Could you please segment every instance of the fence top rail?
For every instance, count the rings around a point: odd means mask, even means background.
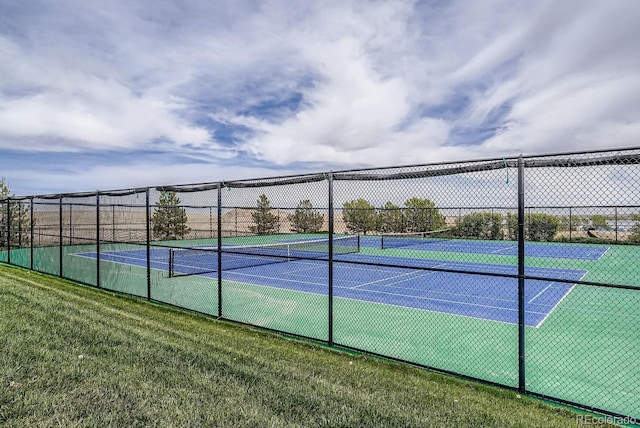
[[[330,176],[335,180],[352,181],[391,180],[412,179],[511,168],[517,168],[518,159],[523,159],[524,168],[570,168],[590,166],[640,164],[640,146],[629,148],[608,149],[547,154],[523,155],[517,157],[487,158],[483,159],[450,161],[426,164],[403,165],[386,167],[375,167],[324,172],[309,174],[288,175],[203,183],[169,185],[87,192],[66,193],[25,196],[12,196],[0,200],[53,199],[76,197],[107,196],[118,197],[144,193],[152,189],[159,191],[192,192],[215,190],[222,188],[244,188],[278,186],[326,181]],[[595,155],[590,157],[575,158],[581,155]],[[401,171],[412,167],[413,171]]]

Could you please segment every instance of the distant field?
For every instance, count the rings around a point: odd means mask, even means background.
[[[0,403],[0,425],[9,427],[42,426],[399,426],[522,426],[533,427],[576,426],[576,414],[565,408],[554,407],[504,389],[464,381],[408,366],[361,355],[342,352],[225,322],[96,290],[20,269],[0,265]]]

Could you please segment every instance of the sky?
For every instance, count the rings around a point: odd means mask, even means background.
[[[550,0],[407,1],[185,0],[38,1],[0,0],[0,172],[16,195],[59,193],[216,181],[346,169],[585,150],[640,146],[640,0]]]

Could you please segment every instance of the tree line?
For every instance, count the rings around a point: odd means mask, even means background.
[[[381,208],[376,208],[368,201],[364,199],[357,199],[343,203],[342,211],[343,219],[350,233],[367,234],[371,232],[390,233],[419,232],[444,229],[446,225],[445,217],[440,212],[432,200],[421,198],[413,197],[406,200],[401,208],[388,200]]]
[[[355,234],[420,232],[447,228],[446,220],[434,202],[425,198],[412,197],[399,206],[389,201],[379,208],[374,207],[369,201],[360,198],[343,203],[342,216],[348,231]],[[460,216],[448,229],[449,236],[470,239],[497,240],[518,240],[518,218],[516,213],[503,214],[486,211],[481,211]],[[525,218],[525,239],[529,241],[553,241],[558,231],[584,229],[611,230],[604,215],[597,214],[586,216],[573,216],[571,222],[567,216],[559,216],[543,213],[526,213]],[[187,214],[175,192],[163,192],[151,218],[155,239],[182,239],[191,231],[187,224]],[[314,208],[310,200],[304,199],[299,202],[294,212],[287,217],[291,225],[291,232],[300,233],[317,233],[322,231],[325,216],[318,209]],[[253,223],[249,228],[250,232],[256,235],[267,235],[279,233],[279,217],[272,212],[274,208],[266,195],[261,193],[256,202],[256,206],[251,215]],[[635,224],[630,230],[629,242],[640,243],[640,215],[632,215]],[[18,224],[20,220],[14,218],[12,221]],[[0,212],[0,224],[3,222]]]
[[[188,226],[188,220],[185,208],[180,206],[181,202],[175,191],[162,192],[151,218],[152,230],[155,238],[162,240],[171,239],[175,240],[184,238],[191,230]],[[251,214],[253,223],[249,228],[250,232],[256,235],[268,235],[278,233],[279,227],[279,217],[272,213],[273,208],[267,196],[262,193],[256,202],[256,207]],[[301,200],[294,213],[288,216],[292,226],[292,231],[298,233],[315,233],[321,230],[323,223],[323,215],[313,207],[309,200]]]
[[[388,201],[382,209],[377,209],[364,199],[357,199],[343,203],[342,213],[345,224],[350,233],[363,234],[376,231],[385,232],[407,232],[442,229],[445,225],[445,218],[441,215],[433,202],[427,199],[414,198],[406,201],[402,208]],[[288,215],[292,232],[301,233],[316,233],[321,231],[324,219],[323,213],[314,208],[310,200],[301,200],[293,214]],[[278,217],[271,213],[272,208],[267,196],[263,194],[258,198],[256,208],[252,215],[254,224],[250,227],[250,231],[258,235],[272,234],[277,232]]]
[[[420,232],[447,228],[446,220],[434,202],[425,198],[411,197],[401,207],[389,201],[379,208],[374,207],[369,201],[359,198],[344,203],[341,210],[344,222],[349,232],[358,234]],[[502,214],[486,211],[481,211],[460,216],[448,228],[448,233],[453,237],[490,240],[518,240],[518,219],[515,213]],[[527,213],[525,217],[525,239],[529,241],[553,241],[560,230],[612,230],[605,215],[597,214],[586,216],[559,216],[543,213]],[[187,213],[175,191],[166,191],[161,194],[151,217],[152,229],[155,239],[182,239],[190,233]],[[22,201],[9,201],[9,211],[4,204],[0,210],[0,247],[28,245],[31,228],[35,219],[30,220],[28,206]],[[322,231],[325,217],[320,210],[314,208],[310,200],[304,199],[299,202],[293,213],[287,216],[291,226],[291,233],[317,233]],[[258,197],[255,208],[251,215],[253,223],[249,228],[251,233],[259,236],[279,233],[279,217],[273,213],[273,209],[267,195],[263,194]],[[640,215],[635,214],[630,217],[634,224],[629,230],[628,243],[640,243]],[[11,197],[8,185],[0,178],[0,200]],[[7,236],[7,222],[11,232],[11,236]]]

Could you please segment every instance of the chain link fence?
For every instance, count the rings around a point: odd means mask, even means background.
[[[0,200],[0,261],[218,317],[404,361],[617,416],[640,418],[640,230],[640,149],[511,158],[332,172],[236,181],[60,195],[44,195]]]

